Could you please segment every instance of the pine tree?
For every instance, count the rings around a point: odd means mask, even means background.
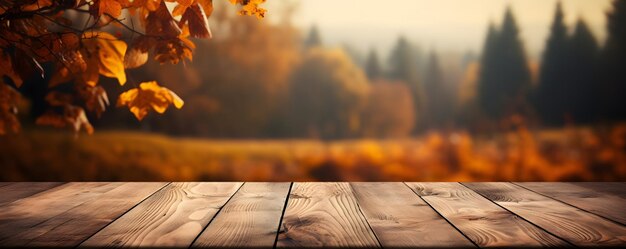
[[[370,80],[374,80],[382,77],[382,69],[379,60],[378,55],[375,49],[370,50],[370,51],[366,60],[365,69],[367,75]]]
[[[419,127],[421,117],[420,114],[422,112],[423,100],[422,88],[419,82],[416,63],[417,61],[417,57],[413,47],[405,37],[401,36],[398,40],[390,55],[389,60],[390,70],[388,75],[390,79],[404,82],[412,90],[414,105],[415,115],[417,127]]]
[[[415,72],[416,56],[412,47],[412,46],[405,37],[401,36],[398,40],[390,55],[389,60],[390,69],[389,76],[391,79],[404,81],[409,84],[417,83],[418,77],[416,70]]]
[[[520,41],[518,28],[514,17],[509,7],[506,11],[501,29],[498,32],[494,27],[490,27],[483,52],[478,90],[478,98],[480,106],[485,113],[490,117],[496,119],[500,119],[516,113],[522,113],[526,111],[526,94],[530,87],[530,74],[526,59],[523,43]]]
[[[607,23],[608,37],[602,55],[602,63],[604,79],[602,83],[602,93],[603,98],[602,109],[605,117],[615,120],[622,120],[626,119],[626,91],[626,70],[623,69],[626,64],[626,1],[620,0],[614,0],[612,11],[607,14]]]
[[[305,48],[310,48],[315,47],[322,46],[322,41],[321,36],[317,27],[315,25],[311,27],[311,28],[306,39],[305,38],[304,44]]]
[[[573,34],[570,39],[568,49],[570,55],[566,58],[569,64],[568,68],[568,72],[565,72],[567,81],[561,90],[567,94],[565,113],[570,115],[574,122],[578,122],[587,123],[593,121],[597,114],[598,90],[596,82],[596,76],[598,52],[598,45],[593,35],[584,21],[580,18],[577,23]]]
[[[442,76],[442,72],[436,52],[432,51],[430,54],[424,80],[424,90],[426,110],[425,110],[427,117],[425,122],[432,128],[438,128],[450,121],[451,115],[451,102],[452,96],[450,96],[449,89],[446,88],[445,83]]]
[[[539,80],[539,84],[533,97],[535,106],[543,121],[550,124],[556,124],[562,122],[565,107],[566,97],[563,90],[567,88],[568,81],[565,78],[569,72],[568,68],[568,41],[567,28],[563,20],[564,16],[560,1],[556,7],[550,35],[547,41],[541,64]]]

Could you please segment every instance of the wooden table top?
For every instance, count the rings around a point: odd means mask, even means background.
[[[286,247],[531,247],[557,246],[561,247],[626,246],[626,182],[601,183],[565,183],[495,182],[491,183],[423,182],[298,182],[291,183],[237,182],[75,182],[66,183],[46,182],[0,182],[0,246],[55,247],[235,247],[257,247],[261,248]]]

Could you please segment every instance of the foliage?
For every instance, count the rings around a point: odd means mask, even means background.
[[[0,134],[18,130],[19,124],[15,116],[15,103],[17,98],[11,92],[13,88],[19,88],[33,77],[44,78],[47,74],[49,91],[45,98],[51,108],[42,116],[37,119],[38,124],[60,127],[73,127],[75,131],[83,129],[90,133],[94,131],[85,113],[85,109],[99,116],[108,106],[107,92],[99,84],[100,76],[115,78],[122,87],[128,81],[125,69],[136,68],[147,62],[149,55],[160,63],[176,64],[185,60],[191,60],[195,44],[189,38],[211,38],[207,19],[213,12],[213,0],[65,0],[61,1],[43,0],[25,0],[20,1],[0,1],[0,61],[1,93]],[[150,109],[162,113],[169,102],[180,108],[182,104],[173,93],[154,82],[141,83],[139,88],[132,89],[121,95],[117,105],[126,105],[140,121]],[[258,6],[266,0],[228,0],[233,4],[241,5],[240,14],[264,17],[266,10]],[[120,30],[114,35],[103,30],[114,30],[115,26],[132,35],[123,40]],[[89,16],[82,22],[77,22],[82,18],[69,18],[73,15]],[[138,20],[137,28],[133,20]]]
[[[478,96],[478,102],[482,110],[491,118],[497,120],[508,117],[515,114],[525,114],[527,94],[531,86],[531,78],[522,41],[520,40],[518,27],[514,16],[511,9],[507,9],[505,13],[503,22],[501,27],[497,28],[491,25],[488,32],[481,61],[480,73],[477,92]]]
[[[292,75],[290,90],[290,116],[293,123],[294,135],[306,135],[323,138],[333,138],[352,137],[359,133],[360,127],[359,115],[365,103],[369,89],[369,84],[365,75],[361,69],[356,66],[342,50],[329,50],[321,48],[313,48],[305,54],[302,62]]]
[[[174,134],[179,134],[218,137],[266,137],[274,127],[277,117],[285,106],[289,84],[289,77],[299,60],[299,38],[296,29],[283,23],[259,22],[253,19],[242,20],[231,14],[230,10],[222,8],[215,13],[216,20],[212,25],[212,29],[220,33],[220,37],[208,42],[198,42],[196,54],[203,54],[185,67],[178,65],[159,66],[150,64],[142,74],[155,76],[157,80],[181,82],[171,88],[185,100],[187,106],[181,111],[166,114],[168,118],[158,119],[150,119],[143,121],[153,129]]]
[[[626,124],[608,127],[577,127],[562,129],[530,131],[522,127],[512,132],[498,133],[489,138],[474,136],[462,131],[429,133],[412,139],[392,140],[353,140],[324,142],[317,140],[218,140],[184,139],[144,133],[100,131],[89,137],[74,138],[58,132],[25,131],[16,136],[0,136],[0,181],[294,181],[623,181],[626,177]]]
[[[407,85],[396,82],[390,82],[382,80],[378,80],[372,82],[365,107],[361,116],[362,124],[362,133],[364,137],[385,138],[399,138],[408,137],[413,129],[415,120],[413,116],[415,113],[413,109],[413,101],[410,89]]]

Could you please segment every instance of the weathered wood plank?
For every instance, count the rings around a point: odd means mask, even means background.
[[[551,246],[567,246],[568,244],[507,211],[473,191],[458,183],[451,182],[433,183],[421,183],[413,182],[407,184],[419,195],[444,217],[480,247],[528,247]]]
[[[0,186],[0,206],[4,205],[17,200],[34,195],[41,192],[54,188],[63,184],[62,182],[14,182],[12,183],[6,183]]]
[[[356,200],[349,184],[345,182],[322,182],[314,183],[309,182],[305,183],[294,183],[289,197],[277,243],[277,247],[380,247],[374,234],[371,230],[365,218],[360,211]]]
[[[626,228],[590,213],[533,192],[511,183],[497,182],[493,183],[464,183],[470,188],[476,191],[502,206],[527,220],[560,237],[578,246],[611,246],[626,245]]]
[[[160,190],[94,235],[80,245],[80,247],[103,247],[108,246],[123,247],[188,247],[219,210],[243,183],[236,182],[208,183],[185,182],[179,182],[171,184]]]
[[[47,220],[21,232],[3,241],[3,245],[37,247],[74,247],[101,229],[137,204],[138,203],[167,184],[168,183],[144,183],[130,182],[124,184],[105,193],[94,199],[84,203],[56,216],[51,217]]]
[[[597,188],[601,188],[603,186],[591,186],[591,188],[585,184],[552,182],[548,183],[544,182],[525,182],[516,184],[536,192],[550,197],[587,211],[622,224],[626,224],[626,199],[622,197],[614,195],[596,191]],[[626,189],[626,185],[623,185],[624,189]]]
[[[618,196],[622,198],[626,198],[626,182],[574,182],[570,184],[572,184],[591,189],[597,192]]]
[[[445,246],[455,248],[464,247],[474,247],[476,246],[438,214],[416,194],[404,184],[400,182],[371,183],[350,183],[353,189],[361,209],[383,247],[388,248],[406,247],[413,248],[425,247],[430,248]]]
[[[287,196],[289,193],[290,183],[271,183],[247,182],[241,188],[222,209],[219,213],[197,239],[191,247],[246,248],[244,247],[261,248],[273,248],[278,230],[280,221]]]
[[[4,241],[34,226],[84,203],[94,199],[102,194],[122,185],[124,183],[113,183],[93,182],[91,183],[68,183],[42,193],[15,201],[0,208],[0,244],[5,244]]]

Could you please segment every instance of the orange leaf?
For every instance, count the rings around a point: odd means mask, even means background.
[[[187,8],[180,21],[181,25],[188,24],[189,32],[192,37],[199,38],[211,38],[211,34],[208,21],[203,9],[197,4],[195,4]]]
[[[18,132],[20,128],[20,124],[18,119],[16,115],[17,113],[17,106],[16,106],[20,96],[18,92],[11,87],[4,83],[0,79],[0,135],[3,135],[10,131],[14,133]]]
[[[126,53],[124,59],[124,67],[128,69],[136,68],[141,66],[147,62],[148,58],[148,53],[144,52],[140,49],[136,47],[131,47]]]
[[[64,106],[60,112],[58,111],[50,110],[45,113],[36,119],[36,124],[41,125],[47,125],[59,128],[70,126],[75,132],[79,132],[83,128],[88,134],[92,134],[94,130],[92,126],[86,116],[83,108],[69,104]]]
[[[117,78],[120,85],[124,85],[126,82],[126,77],[124,69],[124,57],[126,52],[127,46],[125,42],[117,39],[117,38],[110,34],[105,32],[100,32],[96,33],[87,33],[84,37],[84,43],[87,48],[88,52],[92,53],[96,52],[98,56],[98,69],[100,74],[107,77]],[[92,65],[88,61],[88,67]],[[93,59],[90,55],[90,59]]]
[[[145,82],[140,84],[139,88],[132,89],[121,94],[118,98],[117,106],[127,106],[129,109],[135,116],[138,120],[142,120],[148,113],[151,109],[159,113],[164,113],[170,104],[173,104],[179,110],[184,104],[183,100],[167,88],[159,86],[156,81],[151,81],[149,82]]]
[[[3,52],[0,51],[0,78],[6,75],[8,77],[9,77],[18,88],[22,85],[23,81],[22,79],[14,70],[11,59],[8,55]]]
[[[97,12],[97,17],[99,17],[103,15],[103,14],[107,14],[115,18],[119,17],[121,15],[122,5],[119,1],[115,0],[96,0],[98,1],[94,3],[93,8],[96,8]]]

